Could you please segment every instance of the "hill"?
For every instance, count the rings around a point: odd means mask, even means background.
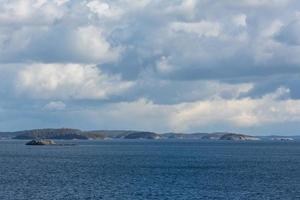
[[[38,129],[22,131],[17,132],[7,133],[6,136],[10,135],[13,139],[33,140],[34,139],[53,139],[57,140],[61,139],[66,140],[78,139],[82,140],[95,139],[116,139],[120,138],[127,139],[155,139],[159,138],[159,135],[155,133],[151,132],[137,131],[112,131],[108,130],[108,131],[103,130],[89,131],[83,131],[76,129],[71,129],[64,128],[60,129]]]
[[[125,136],[124,135],[124,139],[158,139],[161,137],[157,134],[152,132],[134,132],[136,133],[131,133]]]
[[[256,137],[244,134],[236,133],[221,132],[207,133],[193,133],[189,134],[185,133],[173,133],[173,132],[161,134],[156,133],[152,132],[143,131],[125,130],[103,130],[83,131],[78,129],[64,128],[58,129],[37,129],[21,131],[13,132],[0,132],[0,139],[21,139],[26,140],[41,139],[47,139],[60,140],[58,139],[69,140],[76,139],[83,140],[96,139],[100,140],[105,139],[183,139],[198,140],[202,139],[209,140],[266,140],[287,140],[286,138],[290,139],[299,140],[300,138],[299,136],[291,136],[287,137],[279,136],[264,136]]]
[[[247,135],[242,134],[238,134],[228,133],[229,134],[225,134],[219,138],[221,139],[219,140],[232,140],[236,141],[237,140],[260,140],[259,138]]]
[[[83,135],[81,131],[77,129],[71,129],[64,128],[60,129],[42,129],[28,130],[24,131],[16,132],[17,135],[13,138],[16,139],[22,139],[26,140],[33,139],[67,139],[65,140],[72,139],[89,139],[87,135]]]

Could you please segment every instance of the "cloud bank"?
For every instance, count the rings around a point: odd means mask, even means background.
[[[156,131],[187,131],[187,132],[228,130],[245,132],[295,134],[299,132],[300,110],[300,93],[298,89],[300,82],[300,38],[299,34],[300,4],[297,0],[246,0],[238,1],[226,0],[222,1],[188,0],[169,1],[163,0],[152,1],[146,0],[114,0],[110,1],[100,0],[18,0],[14,1],[0,0],[0,128],[4,130],[30,128],[71,126],[76,128],[95,129],[144,129]]]

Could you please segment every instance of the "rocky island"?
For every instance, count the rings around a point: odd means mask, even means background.
[[[131,133],[125,136],[124,135],[124,139],[158,139],[160,138],[158,134],[150,132],[137,132],[135,133]]]
[[[273,137],[275,138],[271,138],[271,140],[276,141],[294,141],[294,139],[289,137]]]
[[[220,137],[220,140],[235,140],[233,141],[242,140],[260,140],[259,138],[247,135],[239,134],[235,134],[229,133],[231,134],[226,134]]]
[[[222,132],[205,133],[201,132],[191,133],[177,133],[173,132],[165,133],[158,133],[146,131],[122,130],[100,130],[84,131],[77,129],[63,128],[58,129],[37,129],[21,131],[11,132],[0,132],[0,138],[7,139],[30,140],[93,140],[116,139],[122,139],[126,140],[131,139],[156,139],[165,140],[169,139],[196,140],[228,140],[237,141],[272,140],[278,140],[282,141],[295,140],[299,140],[300,138],[299,136],[291,136],[287,137],[281,136],[263,136],[255,137],[250,135],[238,133]]]
[[[32,140],[28,142],[27,141],[26,145],[55,145],[56,143],[52,140]]]

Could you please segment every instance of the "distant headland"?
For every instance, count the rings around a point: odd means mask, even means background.
[[[245,134],[224,132],[204,133],[193,133],[189,134],[185,133],[164,133],[160,134],[158,133],[145,131],[123,130],[105,130],[83,131],[78,129],[64,128],[58,129],[37,129],[20,131],[12,132],[0,132],[0,139],[7,139],[30,140],[36,140],[34,139],[43,140],[93,140],[116,139],[168,139],[190,139],[213,140],[232,140],[236,141],[251,140],[274,140],[287,141],[300,139],[300,136],[288,136],[290,137],[282,136],[253,136]]]

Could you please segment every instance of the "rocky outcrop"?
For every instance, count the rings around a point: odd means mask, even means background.
[[[129,134],[125,136],[124,135],[124,139],[158,139],[160,138],[158,134],[151,132],[136,132],[134,133]]]
[[[223,136],[229,133],[215,132],[217,133],[210,133],[202,137],[202,139],[209,140],[218,140]]]
[[[252,136],[240,134],[226,134],[222,136],[221,135],[220,140],[232,140],[236,141],[241,140],[258,140],[260,139]]]
[[[273,137],[275,138],[271,138],[271,140],[276,141],[294,141],[294,139],[293,138],[285,137]]]
[[[52,140],[32,140],[28,142],[27,141],[26,145],[55,145],[56,143]]]
[[[202,138],[208,134],[206,133],[179,133],[169,132],[171,133],[167,133],[161,134],[159,135],[161,139],[190,139],[194,140],[195,139],[204,139]]]

